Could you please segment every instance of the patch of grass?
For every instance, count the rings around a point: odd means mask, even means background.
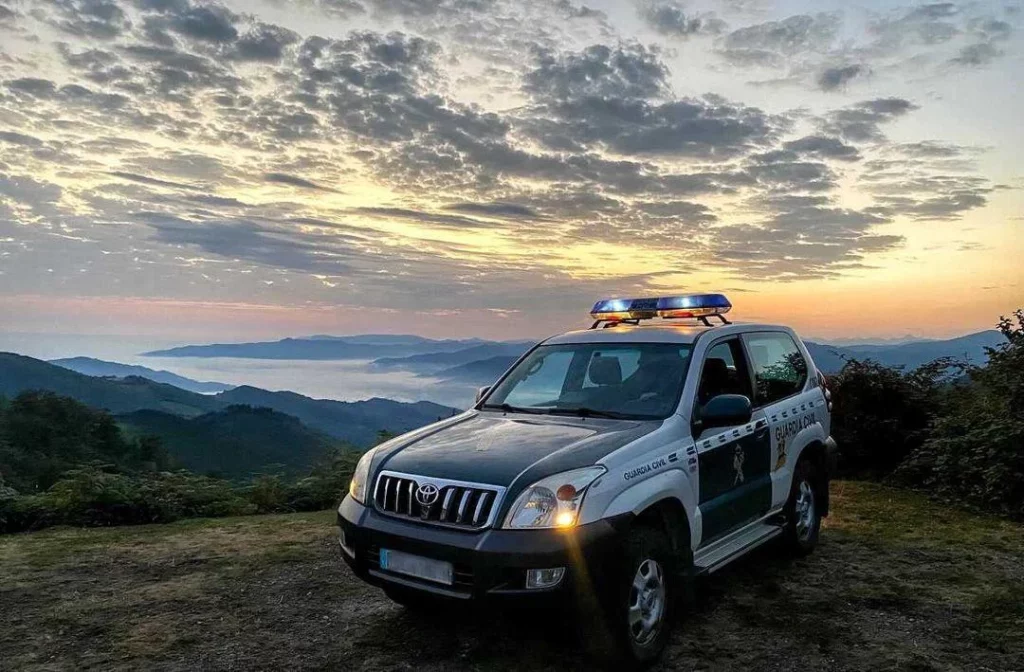
[[[462,610],[426,618],[401,609],[351,575],[338,556],[333,510],[317,513],[182,521],[166,525],[95,529],[57,529],[0,538],[0,600],[6,620],[0,630],[0,660],[11,669],[97,668],[224,669],[331,669],[364,670],[417,668],[420,672],[452,670],[571,670],[586,668],[582,654],[563,633],[554,633],[552,612],[532,612],[523,620]],[[699,602],[674,629],[662,669],[742,670],[881,670],[1024,669],[1024,527],[993,518],[949,509],[915,494],[869,483],[834,483],[832,515],[823,531],[821,546],[809,558],[791,559],[767,545],[702,583]]]

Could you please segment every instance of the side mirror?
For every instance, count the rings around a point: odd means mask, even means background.
[[[750,399],[743,395],[729,394],[722,394],[712,398],[701,408],[700,419],[703,430],[718,427],[728,427],[747,423],[751,420],[752,412],[752,407]]]
[[[478,388],[474,405],[478,404],[484,397],[488,393],[491,388],[490,386],[483,386]]]

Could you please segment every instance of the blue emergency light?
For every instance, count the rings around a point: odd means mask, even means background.
[[[662,297],[623,299],[606,299],[598,301],[591,310],[591,317],[601,322],[617,323],[622,321],[651,319],[655,317],[670,318],[696,318],[707,323],[706,317],[714,315],[721,316],[730,311],[732,305],[723,294],[711,293],[701,293]]]

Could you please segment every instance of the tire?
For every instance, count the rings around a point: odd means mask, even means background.
[[[807,555],[813,551],[819,540],[821,520],[821,509],[819,477],[811,460],[803,459],[798,462],[794,473],[790,495],[784,510],[786,523],[784,538],[789,550],[799,556]]]
[[[601,666],[611,669],[642,669],[654,662],[660,655],[668,642],[672,619],[679,593],[670,540],[664,532],[653,527],[641,526],[630,531],[625,542],[623,562],[607,578],[606,590],[602,595],[600,613],[603,618],[589,620],[583,633],[589,652]]]

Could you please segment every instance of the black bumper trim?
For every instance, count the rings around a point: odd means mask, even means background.
[[[568,530],[516,530],[494,529],[470,532],[414,523],[383,515],[346,497],[338,510],[337,523],[344,532],[347,546],[355,554],[341,553],[342,557],[356,575],[371,584],[381,586],[393,585],[421,590],[440,596],[461,599],[484,599],[494,597],[528,597],[592,588],[620,557],[622,532],[628,527],[633,515],[628,514],[598,521]],[[455,584],[447,586],[389,573],[380,569],[377,558],[382,547],[453,563],[455,571]],[[549,589],[525,589],[525,570],[565,566],[567,571],[561,582]]]

